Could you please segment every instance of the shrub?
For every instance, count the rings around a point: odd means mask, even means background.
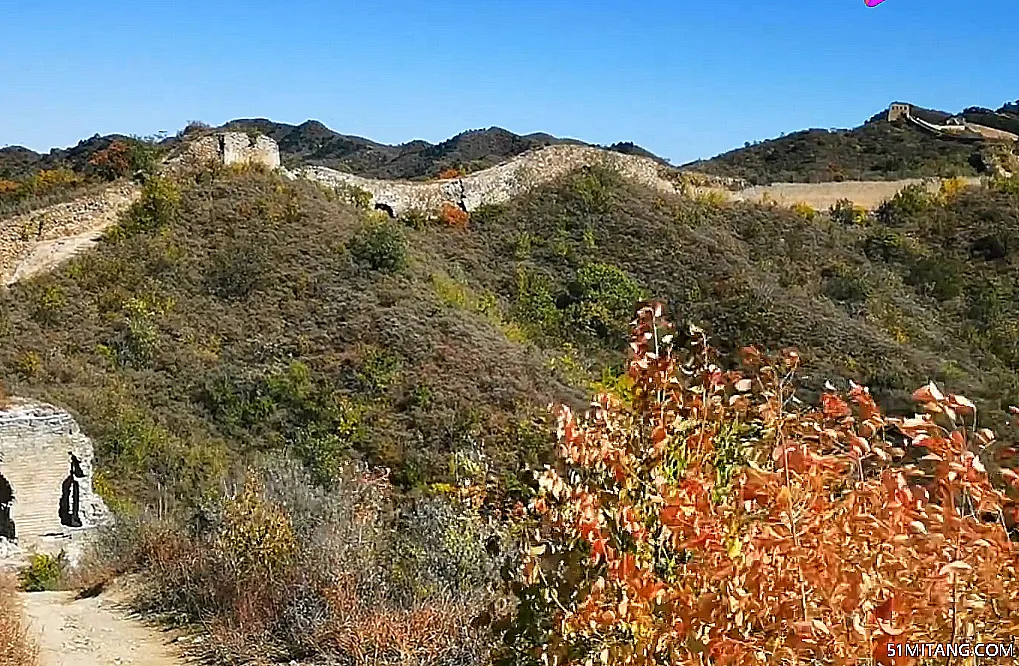
[[[42,170],[38,172],[31,178],[27,182],[28,189],[35,195],[43,195],[56,190],[67,189],[74,187],[81,184],[83,180],[81,176],[69,169],[63,168],[49,170]]]
[[[487,634],[471,625],[475,615],[490,597],[485,588],[495,580],[495,564],[482,546],[489,534],[483,522],[471,511],[437,498],[414,505],[398,515],[386,476],[346,464],[327,489],[318,486],[288,460],[278,459],[261,471],[249,471],[238,493],[206,499],[195,519],[125,518],[101,533],[86,562],[102,577],[135,570],[143,574],[142,608],[172,614],[182,623],[199,623],[213,634],[207,657],[238,664],[254,658],[280,660],[321,658],[342,663],[356,663],[366,655],[377,654],[378,663],[487,663]]]
[[[833,204],[829,209],[829,218],[835,223],[845,226],[862,225],[866,223],[868,218],[867,212],[864,208],[855,206],[851,200],[847,199],[842,199]]]
[[[1014,174],[1009,176],[998,175],[991,179],[989,184],[991,189],[995,191],[1014,196],[1019,197],[1019,174]]]
[[[38,662],[38,648],[30,639],[24,620],[20,603],[16,595],[14,582],[3,576],[0,580],[0,666],[35,666]]]
[[[61,587],[67,566],[66,554],[62,550],[58,555],[40,554],[32,554],[29,563],[19,572],[19,579],[22,589],[28,592],[35,592],[56,590]]]
[[[25,351],[17,357],[14,366],[15,371],[22,377],[26,379],[30,379],[38,375],[42,368],[43,364],[42,359],[38,353],[33,351]]]
[[[109,237],[114,240],[139,233],[150,232],[170,225],[180,217],[181,193],[177,185],[172,180],[162,177],[154,177],[146,182],[139,200],[133,204],[119,224],[110,232]]]
[[[727,203],[728,198],[724,192],[717,190],[707,190],[695,194],[694,199],[698,204],[711,208],[719,208]]]
[[[451,167],[443,170],[438,174],[437,178],[440,180],[449,180],[463,177],[465,174],[464,169]]]
[[[897,193],[889,200],[881,204],[875,212],[876,217],[881,223],[892,226],[904,224],[906,220],[912,216],[929,210],[937,204],[935,197],[930,193],[925,185],[919,184],[912,184],[905,187]]]
[[[141,178],[151,177],[158,169],[159,149],[152,142],[134,138],[126,140],[114,140],[104,149],[96,152],[89,160],[89,165],[100,177],[109,180],[130,176]]]
[[[817,215],[817,211],[808,204],[801,202],[797,202],[791,207],[794,213],[808,221],[811,221],[815,219]]]
[[[22,190],[22,185],[15,181],[0,179],[0,198],[5,197],[15,197]]]
[[[834,301],[852,303],[861,302],[867,299],[873,290],[871,285],[863,274],[855,267],[841,264],[825,268],[821,273],[822,281],[822,293]]]
[[[336,194],[340,200],[359,209],[366,210],[370,208],[373,197],[371,193],[364,189],[354,185],[342,184],[335,187]]]
[[[942,203],[950,203],[956,200],[966,190],[968,186],[965,180],[958,177],[945,179],[941,182],[939,190],[939,198]]]
[[[410,210],[399,216],[399,221],[404,225],[412,229],[420,231],[426,228],[430,221],[429,216],[418,210]]]
[[[602,338],[612,338],[617,335],[625,335],[627,322],[631,313],[646,295],[643,289],[624,271],[615,266],[604,264],[590,264],[579,268],[575,280],[567,285],[566,293],[559,297],[557,306],[565,309],[564,316],[567,322],[579,328],[579,332]]]
[[[468,213],[452,203],[446,202],[441,207],[439,213],[439,220],[451,227],[463,229],[467,227],[470,217]]]
[[[792,401],[799,356],[790,350],[773,359],[745,347],[740,370],[725,371],[697,328],[688,352],[672,351],[672,336],[657,307],[641,309],[634,324],[630,370],[635,396],[630,405],[604,394],[585,418],[564,407],[558,408],[559,461],[538,475],[539,493],[531,502],[521,565],[514,580],[518,609],[504,633],[507,663],[685,664],[854,663],[871,659],[887,664],[890,644],[1008,640],[1019,612],[1019,554],[1000,517],[1015,505],[991,483],[984,463],[997,445],[992,431],[976,429],[973,403],[929,385],[913,393],[925,414],[902,419],[883,416],[866,388],[853,385],[847,397],[825,390],[816,409]],[[746,463],[733,470],[729,484],[719,472],[731,460],[724,450],[739,450]],[[1019,491],[1019,477],[1009,471],[1004,480]]]
[[[269,275],[272,268],[268,260],[268,250],[256,242],[248,241],[230,243],[213,255],[211,265],[205,281],[211,294],[229,300],[240,300],[267,286],[269,282]]]
[[[347,248],[355,259],[370,266],[374,270],[388,272],[398,271],[405,266],[407,254],[407,241],[401,226],[391,221],[367,221],[361,228],[347,243]]]

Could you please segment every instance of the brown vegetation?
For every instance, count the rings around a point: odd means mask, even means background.
[[[0,575],[0,666],[34,666],[37,662],[37,649],[28,636],[24,623],[21,606],[16,594],[16,583],[13,579]]]
[[[397,514],[387,476],[349,467],[337,475],[333,488],[320,489],[286,463],[276,462],[270,471],[248,471],[239,489],[204,506],[196,518],[172,511],[161,517],[122,517],[121,524],[103,535],[88,563],[94,577],[82,584],[95,587],[116,574],[142,572],[145,585],[139,606],[176,622],[203,627],[215,637],[205,656],[235,664],[250,658],[289,659],[327,657],[357,664],[485,664],[491,638],[472,622],[491,594],[486,586],[494,577],[494,560],[482,549],[488,530],[476,515],[457,503],[434,498],[404,505]]]

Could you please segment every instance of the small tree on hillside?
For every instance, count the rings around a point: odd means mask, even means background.
[[[699,329],[691,329],[694,341],[685,355],[674,352],[658,307],[641,309],[634,324],[627,396],[601,395],[587,417],[559,409],[559,463],[541,474],[522,564],[516,580],[517,612],[506,632],[507,662],[541,664],[637,664],[908,663],[894,648],[895,643],[1006,640],[1019,632],[1019,550],[1009,539],[1005,520],[1016,504],[992,485],[985,466],[996,447],[994,433],[977,427],[975,406],[961,396],[942,394],[933,384],[914,393],[925,413],[907,419],[883,416],[866,388],[854,385],[846,398],[827,391],[817,409],[800,406],[791,386],[800,359],[792,350],[771,361],[752,348],[743,349],[741,371],[722,371]],[[1018,476],[1005,469],[1000,479],[1015,489]]]

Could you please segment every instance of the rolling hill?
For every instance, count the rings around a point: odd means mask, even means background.
[[[843,180],[895,180],[909,178],[965,176],[983,175],[989,171],[987,144],[935,136],[909,123],[886,121],[887,111],[881,111],[859,127],[839,130],[811,129],[796,132],[731,151],[709,159],[689,163],[683,167],[717,175],[743,178],[755,185],[775,182],[827,182]],[[1006,104],[996,111],[974,107],[966,109],[960,116],[971,122],[1014,132],[1019,128],[1019,113],[1015,104]],[[948,113],[913,106],[914,116],[939,125],[953,116]]]
[[[548,400],[581,400],[594,382],[609,381],[624,357],[627,323],[637,302],[648,296],[664,300],[672,317],[701,324],[724,351],[746,344],[800,348],[816,391],[826,378],[850,378],[869,385],[887,406],[906,409],[911,388],[932,378],[984,402],[988,424],[1019,394],[1014,267],[1019,260],[1019,200],[1008,192],[975,188],[941,199],[910,190],[877,211],[869,225],[776,207],[661,197],[594,168],[509,202],[475,211],[466,230],[414,216],[392,221],[349,206],[315,184],[256,173],[222,174],[174,193],[152,185],[132,214],[97,248],[49,274],[15,285],[0,298],[4,335],[0,363],[10,391],[68,405],[97,438],[99,461],[120,491],[138,497],[158,482],[190,494],[210,483],[221,470],[257,454],[284,451],[299,457],[324,478],[349,454],[389,467],[406,489],[449,480],[451,458],[476,447],[506,479],[549,452],[540,417]]]

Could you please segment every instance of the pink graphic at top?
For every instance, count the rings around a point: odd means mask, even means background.
[[[886,0],[865,0],[865,4],[869,7],[874,7],[884,2]]]

